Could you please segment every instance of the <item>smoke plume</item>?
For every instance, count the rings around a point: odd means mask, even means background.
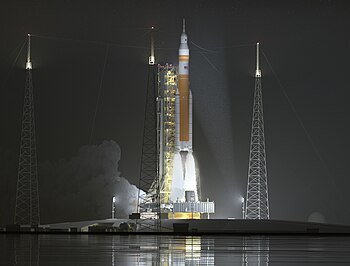
[[[138,190],[136,186],[129,183],[125,178],[120,176],[118,169],[118,164],[121,157],[121,150],[118,144],[113,141],[103,141],[101,145],[84,146],[80,149],[78,155],[67,161],[63,160],[57,163],[45,163],[40,165],[39,172],[39,177],[40,207],[42,215],[42,223],[102,219],[111,217],[112,197],[116,195],[116,218],[125,218],[131,213],[135,211],[137,203]]]

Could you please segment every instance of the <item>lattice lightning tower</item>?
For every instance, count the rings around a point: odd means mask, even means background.
[[[139,181],[138,211],[140,214],[141,220],[138,221],[140,231],[146,228],[159,231],[160,226],[160,219],[154,219],[156,218],[160,218],[160,197],[159,174],[159,149],[160,123],[159,114],[160,112],[158,98],[157,66],[155,64],[153,30],[152,26],[151,39],[151,52],[149,58],[148,74],[147,93],[145,112],[144,127],[142,153],[140,174]],[[141,191],[146,192],[145,196]]]
[[[247,219],[269,219],[269,205],[268,194],[267,173],[266,160],[265,141],[264,130],[263,107],[263,103],[261,81],[261,71],[259,65],[259,43],[257,43],[257,52],[255,82],[254,103],[253,107],[252,128],[251,135],[250,152],[247,189],[245,217]]]
[[[30,34],[28,34],[28,44],[26,68],[26,78],[24,100],[22,120],[22,125],[20,151],[16,198],[16,204],[14,222],[15,224],[24,225],[33,225],[35,226],[40,224],[39,196],[38,191],[37,158],[36,147],[35,128],[34,105],[33,93],[32,74],[32,65],[30,55]]]

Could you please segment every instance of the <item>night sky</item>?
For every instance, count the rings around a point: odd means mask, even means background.
[[[254,83],[255,53],[254,44],[259,40],[263,53],[261,60],[270,208],[270,218],[305,221],[312,212],[320,212],[328,223],[350,224],[350,211],[348,206],[350,134],[348,100],[350,96],[349,76],[350,46],[350,4],[345,1],[143,1],[136,0],[119,1],[24,1],[0,1],[0,225],[13,222],[25,73],[25,46],[19,54],[28,32],[33,34],[32,53],[41,212],[42,223],[84,219],[105,218],[109,215],[109,203],[110,190],[86,181],[84,177],[92,173],[86,169],[87,165],[105,165],[105,161],[95,160],[113,154],[115,171],[112,175],[124,177],[132,184],[138,184],[147,78],[149,35],[150,26],[155,26],[157,63],[163,64],[167,62],[176,64],[182,19],[186,17],[187,31],[190,42],[190,86],[193,94],[194,114],[194,153],[198,161],[201,176],[202,198],[208,197],[216,202],[217,217],[241,217],[240,196],[245,196],[246,190]],[[77,210],[76,202],[92,202],[101,200],[107,204],[103,211],[90,212]],[[106,174],[105,168],[95,166],[94,178]],[[56,202],[65,202],[61,210],[51,211]],[[98,96],[99,101],[92,138],[90,138]],[[83,164],[79,163],[84,154],[94,154]],[[78,172],[83,178],[71,178],[70,173],[76,177]],[[87,192],[79,195],[81,186]],[[71,218],[63,213],[75,213]],[[71,197],[65,196],[69,189]],[[102,73],[102,86],[99,94]]]

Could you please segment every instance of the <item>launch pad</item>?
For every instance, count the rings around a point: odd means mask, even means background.
[[[274,220],[268,220],[232,219],[188,219],[167,219],[162,222],[162,230],[156,232],[150,228],[148,230],[138,231],[136,228],[137,221],[128,219],[110,219],[61,223],[42,225],[36,228],[18,227],[12,227],[8,226],[3,232],[30,232],[34,233],[38,232],[51,233],[115,233],[158,234],[184,234],[188,235],[223,234],[246,234],[253,235],[266,234],[295,235],[324,234],[336,234],[341,235],[350,234],[350,226],[309,222]],[[147,220],[150,225],[155,220]]]

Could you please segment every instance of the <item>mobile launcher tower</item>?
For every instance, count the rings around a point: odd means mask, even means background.
[[[180,40],[178,68],[172,64],[158,65],[157,71],[158,89],[157,105],[158,113],[158,130],[159,134],[158,141],[159,160],[158,174],[159,188],[160,218],[167,219],[195,219],[208,218],[215,210],[215,203],[209,200],[202,202],[200,192],[200,180],[193,153],[192,138],[192,95],[189,85],[189,53],[188,40],[185,28],[185,19],[183,22],[183,29]],[[156,185],[152,185],[147,194],[154,196]],[[151,57],[155,54],[151,50]],[[146,214],[149,219],[151,213]]]

